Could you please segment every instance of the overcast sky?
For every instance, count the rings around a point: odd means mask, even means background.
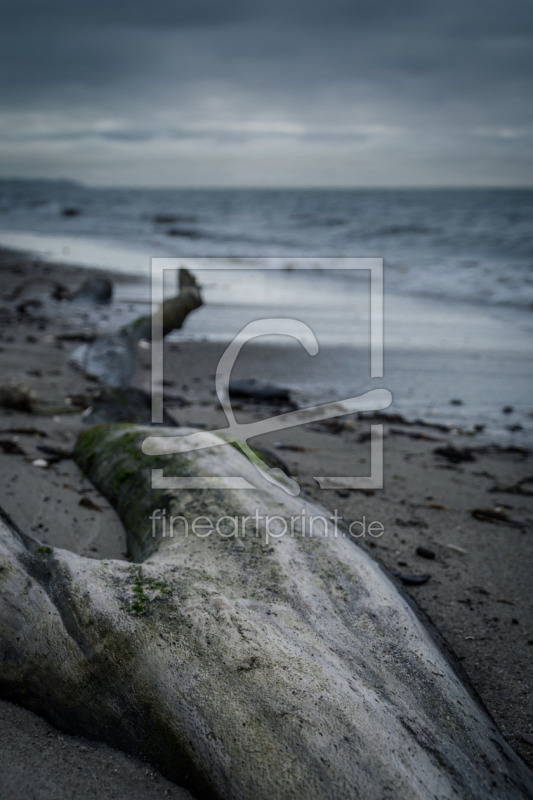
[[[533,0],[177,0],[4,0],[0,0],[2,25],[0,32],[0,176],[70,177],[91,184],[194,186],[402,186],[425,185],[533,185]]]

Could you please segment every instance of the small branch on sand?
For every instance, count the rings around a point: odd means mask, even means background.
[[[179,293],[175,297],[165,300],[155,314],[159,328],[164,336],[177,329],[181,329],[188,315],[202,305],[202,299],[200,289],[193,275],[186,268],[181,268],[179,272]],[[153,321],[152,316],[143,316],[121,329],[135,340],[143,339],[151,341]]]

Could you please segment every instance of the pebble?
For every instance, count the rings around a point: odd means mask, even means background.
[[[422,546],[418,546],[415,551],[418,556],[428,559],[434,559],[435,557],[435,552],[429,549]]]
[[[395,577],[399,578],[405,585],[421,585],[426,583],[431,577],[431,575],[426,573],[424,574],[406,574],[398,572],[394,572]]]

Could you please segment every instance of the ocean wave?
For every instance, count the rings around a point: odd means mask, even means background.
[[[268,257],[278,264],[304,256],[310,257],[315,268],[328,256],[372,256],[385,258],[387,287],[395,292],[492,305],[509,305],[527,309],[533,302],[533,191],[457,190],[410,190],[304,191],[95,189],[66,182],[0,182],[0,221],[3,229],[69,237],[85,237],[118,242],[123,247],[138,248],[156,255],[227,258],[231,256]],[[66,217],[65,209],[76,209]]]

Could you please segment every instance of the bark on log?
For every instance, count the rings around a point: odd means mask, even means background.
[[[4,600],[0,614],[0,694],[39,712],[63,729],[91,735],[146,756],[168,776],[205,798],[403,798],[407,800],[435,798],[528,798],[533,793],[533,776],[507,744],[407,601],[373,560],[331,524],[302,532],[301,520],[329,513],[264,481],[244,455],[207,432],[205,438],[221,446],[173,456],[143,456],[140,445],[155,429],[103,425],[83,433],[77,445],[77,460],[92,480],[116,506],[123,519],[137,563],[89,560],[65,551],[41,547],[17,530],[5,516],[0,521],[0,586]],[[165,475],[240,475],[258,488],[245,490],[151,488],[151,469],[163,469]],[[158,508],[175,517],[173,538],[153,538],[151,514]],[[201,515],[219,523],[220,533],[192,532],[193,519]],[[233,517],[248,517],[244,535],[232,536]],[[294,517],[293,535],[275,535]],[[156,434],[175,437],[177,429],[159,429]]]

